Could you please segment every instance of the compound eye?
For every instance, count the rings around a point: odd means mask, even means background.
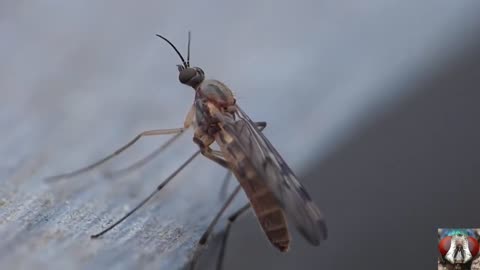
[[[440,252],[442,256],[442,257],[446,256],[446,255],[450,248],[452,236],[448,236],[440,240],[438,247]]]
[[[472,237],[468,237],[468,247],[471,254],[473,258],[479,253],[479,245],[478,240]]]
[[[196,71],[194,69],[190,68],[186,68],[186,69],[181,70],[179,74],[179,80],[182,84],[186,84],[188,82],[196,75]]]

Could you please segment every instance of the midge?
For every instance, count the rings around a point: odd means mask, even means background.
[[[230,216],[228,226],[225,232],[220,255],[216,266],[221,269],[226,240],[232,223],[240,215],[252,207],[261,227],[271,244],[283,252],[289,250],[290,238],[286,218],[288,217],[307,241],[313,245],[317,245],[327,237],[327,228],[321,213],[292,171],[261,131],[266,127],[266,122],[253,122],[237,104],[232,92],[226,85],[219,81],[205,78],[204,72],[200,67],[190,67],[190,32],[188,33],[187,60],[165,36],[157,35],[173,48],[182,61],[182,65],[177,65],[179,73],[179,81],[183,84],[192,87],[195,93],[193,104],[186,117],[183,128],[152,130],[142,132],[127,144],[108,156],[93,164],[69,173],[53,176],[47,179],[54,180],[74,176],[92,169],[122,152],[144,136],[177,134],[160,148],[160,151],[169,145],[187,129],[193,126],[194,132],[193,140],[200,149],[194,154],[156,188],[157,189],[118,221],[92,237],[96,239],[120,223],[142,206],[169,182],[200,153],[228,170],[227,180],[233,172],[239,184],[228,198],[199,241],[200,246],[205,244],[219,218],[242,188],[250,202]],[[126,169],[128,170],[140,166],[153,157],[150,156]],[[215,142],[219,145],[220,151],[214,150],[210,147]]]

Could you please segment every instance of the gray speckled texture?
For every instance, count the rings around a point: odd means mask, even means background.
[[[120,179],[106,179],[101,172],[121,168],[143,156],[162,143],[166,138],[146,138],[124,154],[96,171],[51,185],[42,182],[44,177],[78,168],[106,155],[145,129],[180,127],[193,98],[193,92],[177,82],[177,57],[171,49],[153,34],[160,33],[168,37],[184,51],[188,29],[193,31],[192,63],[201,66],[208,76],[222,80],[236,92],[239,104],[256,120],[268,121],[267,135],[297,173],[309,165],[312,158],[323,159],[340,142],[374,113],[380,113],[398,97],[411,94],[397,90],[425,75],[462,47],[456,40],[468,40],[470,26],[477,22],[475,3],[461,5],[448,1],[438,5],[428,22],[421,19],[430,14],[430,6],[424,3],[414,7],[403,2],[365,1],[361,3],[340,4],[336,1],[251,1],[229,3],[217,1],[183,3],[155,1],[86,1],[74,3],[62,1],[31,2],[17,1],[0,3],[0,129],[0,263],[3,269],[177,269],[189,261],[198,239],[220,205],[218,191],[225,171],[202,157],[197,159],[146,206],[102,238],[94,241],[89,236],[114,221],[150,192],[196,149],[189,134],[146,167]],[[239,205],[246,199],[242,196],[235,204]]]

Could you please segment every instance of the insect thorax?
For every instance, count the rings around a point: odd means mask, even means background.
[[[206,99],[219,107],[223,107],[227,108],[235,104],[235,100],[234,96],[232,92],[226,85],[219,81],[215,80],[204,80],[200,85],[197,90],[198,93],[201,97]]]
[[[195,141],[199,144],[206,146],[210,145],[214,140],[215,134],[220,130],[219,123],[221,120],[219,118],[227,118],[234,119],[235,105],[235,99],[231,90],[227,86],[220,82],[215,80],[204,80],[197,89],[197,94],[194,101],[195,111],[195,119],[194,123],[195,131]]]

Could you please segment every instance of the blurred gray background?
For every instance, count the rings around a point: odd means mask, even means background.
[[[119,179],[107,179],[100,173],[123,167],[146,155],[168,138],[146,138],[126,153],[94,172],[51,185],[42,182],[44,177],[78,168],[106,155],[143,130],[180,127],[193,99],[193,91],[178,83],[176,66],[180,62],[173,50],[154,34],[164,34],[185,52],[188,29],[192,31],[192,64],[202,67],[210,78],[222,80],[234,90],[239,104],[254,119],[268,121],[266,134],[298,175],[326,216],[330,232],[328,240],[319,247],[311,247],[294,231],[291,252],[281,255],[269,245],[251,214],[234,225],[227,252],[226,269],[309,269],[388,268],[395,269],[436,267],[436,228],[441,227],[478,227],[479,142],[480,26],[480,3],[476,1],[238,1],[234,2],[218,1],[85,1],[77,2],[52,1],[0,1],[0,129],[2,136],[0,143],[0,264],[4,269],[176,269],[188,262],[198,239],[220,206],[218,193],[225,170],[200,157],[147,206],[101,239],[93,241],[87,236],[100,230],[134,206],[196,149],[189,133],[160,157],[142,169]],[[236,202],[237,207],[246,200],[243,195]]]

